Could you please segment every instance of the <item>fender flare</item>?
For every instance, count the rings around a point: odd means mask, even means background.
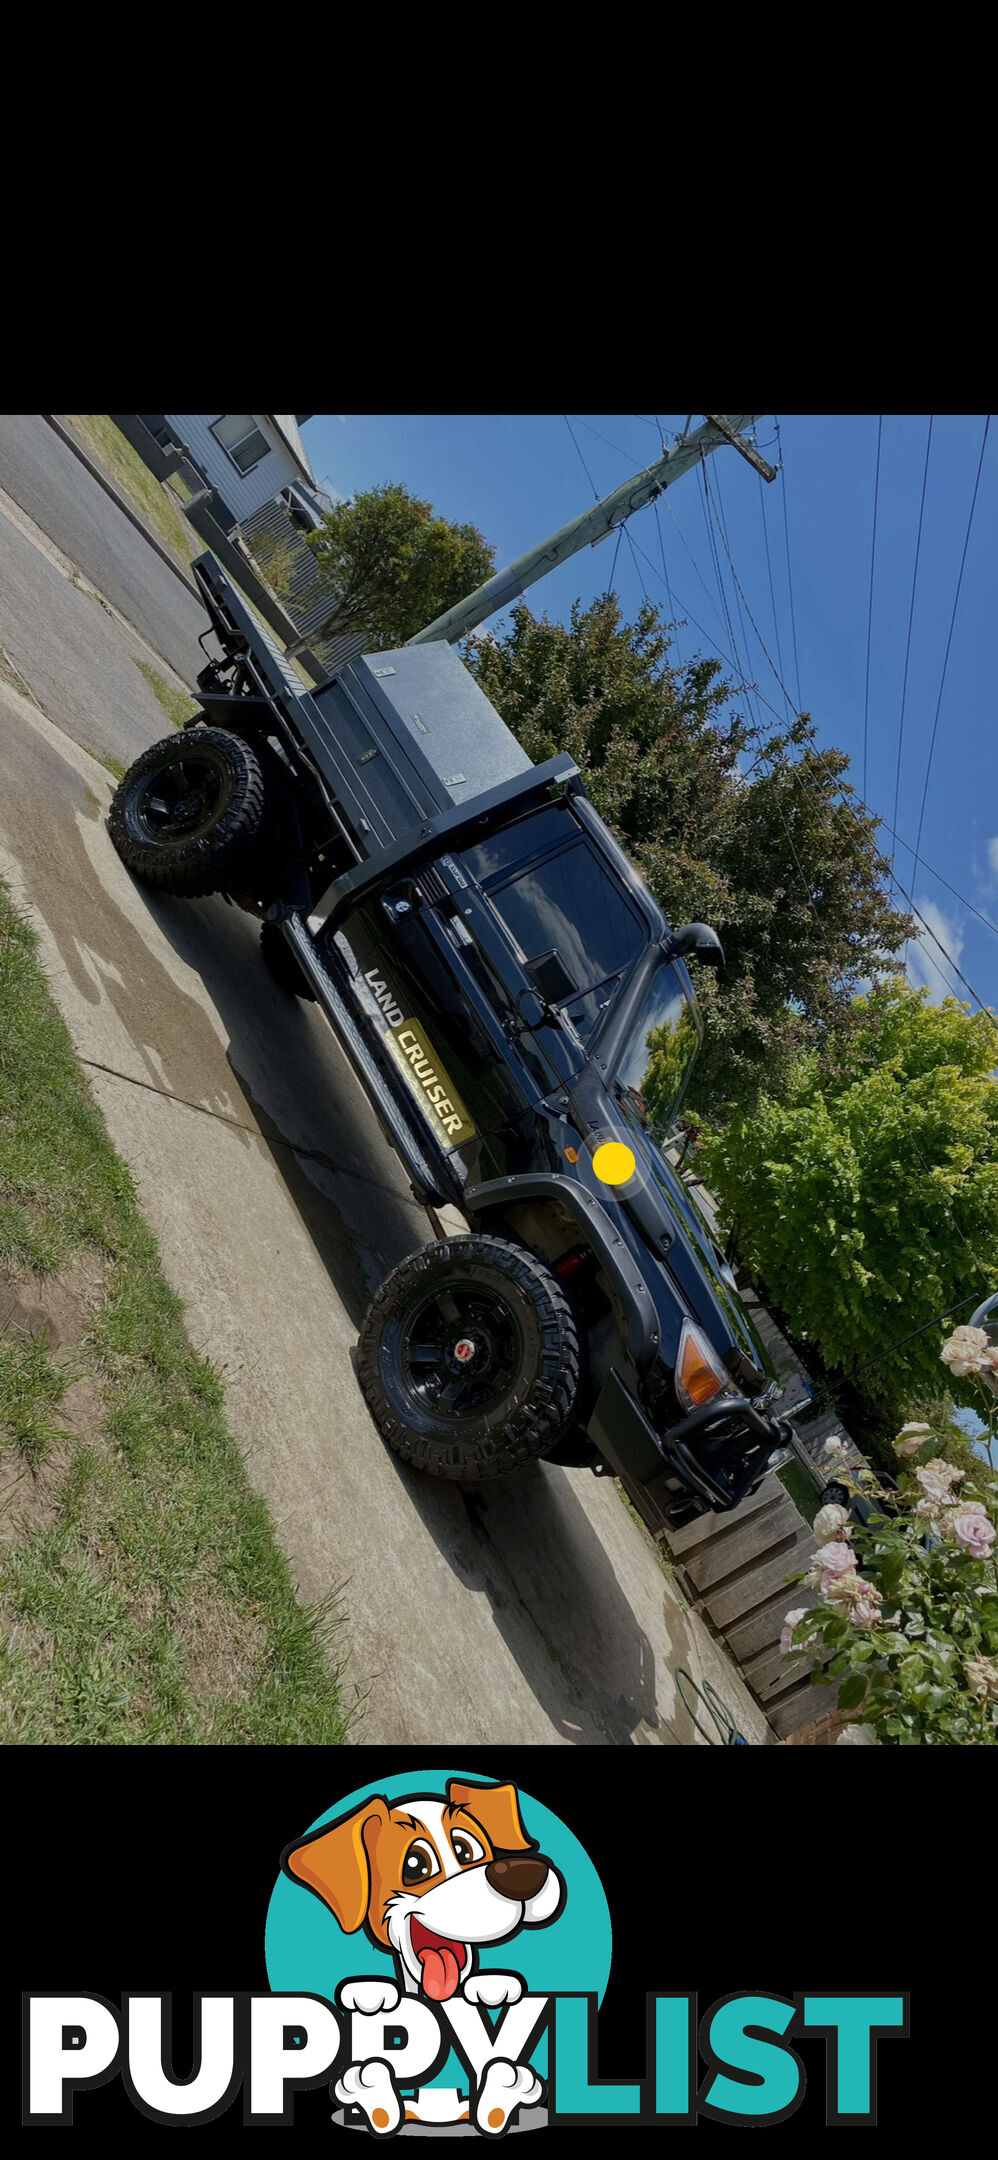
[[[558,1201],[572,1216],[586,1242],[615,1286],[626,1318],[627,1348],[638,1374],[647,1372],[659,1350],[660,1326],[654,1300],[627,1245],[600,1202],[579,1183],[560,1174],[536,1172],[494,1179],[465,1189],[461,1205],[469,1220],[490,1210],[522,1200]]]

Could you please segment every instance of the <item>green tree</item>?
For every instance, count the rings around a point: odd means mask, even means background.
[[[473,526],[449,522],[400,484],[387,484],[367,491],[334,508],[318,531],[307,536],[331,594],[330,615],[311,637],[322,639],[361,629],[381,648],[397,647],[484,582],[495,568],[494,550]]]
[[[945,1326],[925,1325],[964,1301],[958,1320],[998,1281],[998,1083],[993,1076],[998,1049],[994,1017],[950,999],[932,1008],[926,993],[894,980],[855,1000],[856,1025],[845,1039],[800,1061],[779,1098],[771,1094],[705,1142],[705,1167],[746,1266],[791,1321],[796,1337],[816,1349],[835,1388],[839,1375],[872,1407],[910,1415],[947,1400],[973,1402],[967,1383],[949,1378],[938,1357]]]
[[[575,757],[594,802],[641,870],[670,920],[706,919],[721,932],[728,964],[718,985],[701,969],[696,978],[707,1034],[688,1097],[692,1108],[716,1119],[750,1103],[761,1087],[777,1089],[799,1056],[826,1034],[845,1035],[855,1024],[854,995],[864,981],[899,968],[895,955],[914,925],[889,901],[888,864],[876,846],[876,819],[843,806],[855,804],[843,752],[819,751],[809,715],[761,739],[735,701],[716,660],[699,658],[680,668],[669,663],[670,630],[650,602],[627,624],[612,594],[588,606],[575,605],[569,627],[534,617],[526,603],[515,607],[507,636],[474,642],[465,655],[483,687],[531,757],[538,761],[563,751]]]

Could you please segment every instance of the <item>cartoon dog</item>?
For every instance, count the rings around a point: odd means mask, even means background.
[[[398,1981],[405,1993],[443,2004],[460,1992],[467,2001],[494,2007],[518,2001],[524,1990],[516,1974],[476,1971],[479,1948],[507,1940],[521,1929],[549,1925],[563,1909],[566,1888],[560,1875],[524,1830],[515,1785],[478,1786],[451,1779],[444,1795],[414,1794],[394,1804],[375,1794],[342,1820],[288,1845],[281,1866],[291,1880],[304,1884],[328,1906],[346,1935],[364,1930],[373,1944],[394,1954]],[[490,2063],[473,2107],[476,2126],[490,2135],[504,2130],[518,2107],[539,2100],[543,2087],[530,2069],[500,2058]],[[402,2104],[388,2063],[370,2061],[349,2067],[335,2085],[336,2096],[347,2106],[361,2106],[374,2132],[388,2135],[402,2122]],[[346,2011],[389,2012],[400,2002],[399,1988],[386,1981],[345,1982],[338,1999]],[[468,2120],[469,2102],[430,2088],[405,2107],[406,2120]],[[438,2109],[450,2101],[455,2111],[442,2118]]]

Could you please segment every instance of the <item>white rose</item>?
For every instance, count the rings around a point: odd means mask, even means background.
[[[917,1481],[926,1497],[938,1506],[952,1504],[951,1487],[965,1476],[964,1471],[939,1457],[922,1466],[915,1473]]]
[[[824,1573],[833,1575],[854,1570],[856,1565],[855,1556],[849,1546],[842,1540],[834,1539],[819,1544],[813,1557],[812,1565]]]
[[[814,1519],[814,1533],[820,1547],[828,1541],[850,1536],[851,1532],[849,1511],[838,1503],[828,1503],[819,1509]]]
[[[942,1361],[947,1364],[956,1377],[968,1377],[982,1370],[990,1361],[988,1355],[990,1348],[989,1339],[984,1329],[966,1324],[955,1329],[942,1348],[940,1355]]]

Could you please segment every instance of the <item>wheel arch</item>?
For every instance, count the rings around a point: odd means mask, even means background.
[[[510,1218],[513,1235],[517,1234],[516,1216],[525,1205],[553,1217],[567,1215],[576,1234],[572,1240],[592,1250],[613,1289],[622,1339],[639,1374],[648,1370],[657,1355],[660,1329],[654,1300],[626,1243],[599,1202],[584,1186],[558,1173],[533,1172],[489,1181],[465,1190],[462,1206],[473,1228]],[[550,1259],[550,1254],[540,1252],[539,1257]]]

